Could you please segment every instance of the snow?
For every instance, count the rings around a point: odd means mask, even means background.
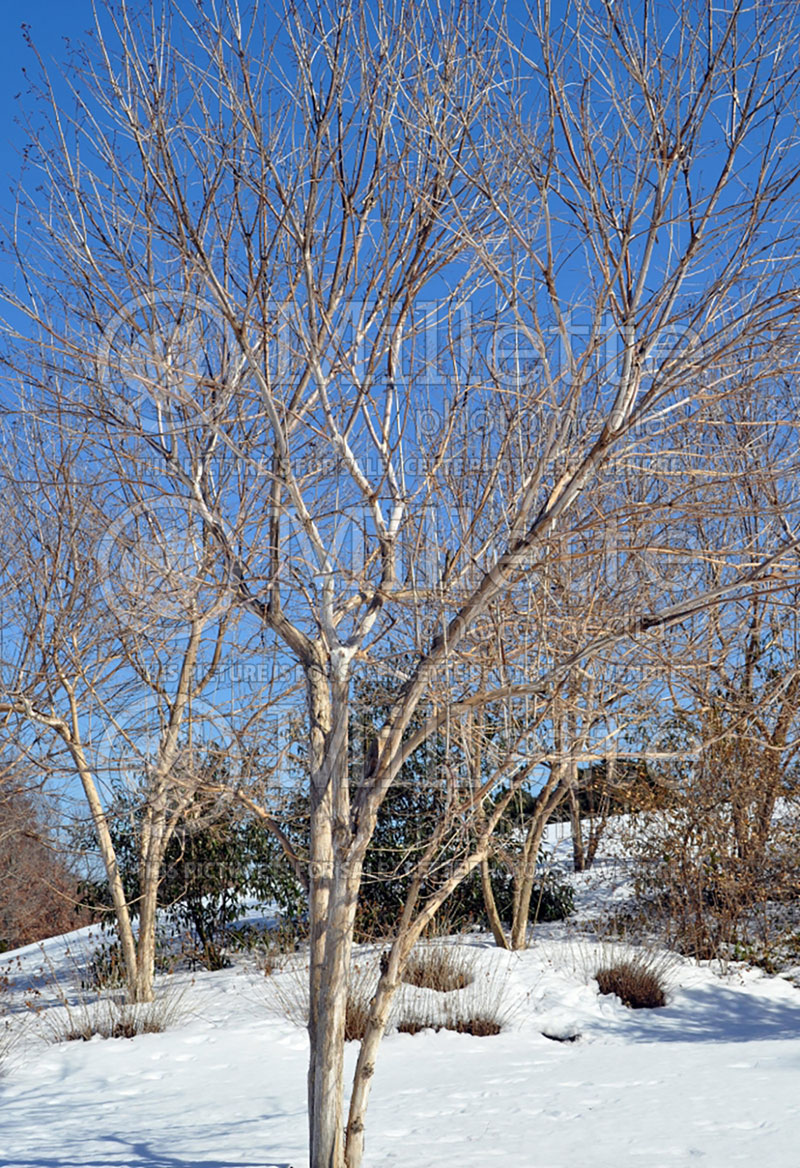
[[[502,995],[505,1024],[499,1036],[478,1038],[446,1031],[388,1035],[380,1051],[368,1119],[366,1165],[413,1165],[417,1168],[535,1165],[539,1168],[659,1168],[691,1162],[717,1168],[766,1162],[773,1168],[795,1168],[800,1101],[800,992],[786,980],[739,967],[723,972],[676,957],[667,961],[668,1005],[661,1010],[628,1010],[616,998],[600,995],[590,973],[608,950],[594,942],[570,938],[563,926],[549,926],[525,953],[505,954],[480,935],[452,940],[472,947],[477,970]],[[285,971],[268,978],[243,966],[215,973],[176,973],[161,979],[182,1012],[168,1032],[123,1039],[51,1043],[45,1020],[63,1012],[42,959],[58,972],[64,986],[75,976],[75,955],[87,941],[87,930],[1,957],[2,967],[12,969],[9,1024],[20,1036],[0,1087],[2,1168],[135,1168],[301,1167],[306,1159],[305,1110],[306,1037],[302,1027],[283,1017],[273,986],[297,976]],[[36,975],[40,990],[35,1014],[22,1004]],[[356,1054],[353,1044],[347,1049],[350,1070]]]

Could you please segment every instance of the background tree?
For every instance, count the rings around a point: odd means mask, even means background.
[[[667,757],[652,768],[668,797],[666,812],[652,817],[651,832],[640,843],[646,859],[641,884],[666,896],[673,933],[681,945],[698,953],[715,954],[737,941],[755,906],[795,893],[797,843],[794,807],[797,795],[798,681],[796,589],[779,573],[746,596],[687,621],[680,633],[661,646],[660,676],[668,680],[672,713],[660,732],[665,756],[685,753],[690,761]],[[714,475],[707,475],[707,502],[688,533],[698,547],[692,572],[696,587],[713,587],[720,577],[721,550],[744,563],[756,562],[792,513],[797,459],[797,430],[787,409],[787,386],[775,382],[756,397],[732,370],[731,381],[737,387],[722,404],[704,445],[713,455]],[[688,451],[675,460],[690,475],[694,456]],[[723,419],[729,434],[723,446],[718,432]]]
[[[130,1001],[152,999],[158,895],[166,849],[198,786],[197,747],[209,735],[229,751],[225,722],[202,698],[219,665],[228,618],[227,606],[218,609],[219,586],[200,531],[199,549],[193,546],[192,509],[169,509],[164,517],[133,482],[113,500],[106,486],[106,513],[98,514],[97,495],[103,489],[83,443],[68,430],[43,429],[35,420],[27,419],[13,431],[8,426],[1,471],[7,519],[1,534],[5,631],[2,656],[3,696],[0,708],[18,752],[39,769],[41,780],[64,795],[81,789],[105,873],[123,957]],[[133,909],[116,851],[104,792],[126,783],[138,807],[136,905]],[[132,915],[140,918],[137,933],[132,929]]]
[[[12,763],[0,775],[0,951],[12,949],[80,927],[90,919],[81,899],[78,873],[65,854],[65,840],[59,840],[57,820],[31,776],[26,779],[19,765]]]

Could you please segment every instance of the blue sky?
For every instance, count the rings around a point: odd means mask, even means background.
[[[7,201],[9,186],[13,185],[19,169],[19,149],[22,137],[14,122],[17,109],[16,95],[24,91],[26,82],[21,69],[32,61],[32,54],[25,44],[21,27],[24,23],[30,26],[31,35],[45,60],[62,60],[64,56],[64,37],[77,37],[92,24],[92,0],[0,0],[0,167],[3,175],[0,187],[3,203]]]

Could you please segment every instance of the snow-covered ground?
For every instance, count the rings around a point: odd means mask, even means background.
[[[602,951],[593,942],[571,940],[562,926],[549,926],[524,954],[501,953],[483,936],[457,939],[473,948],[476,971],[504,1001],[505,1027],[497,1037],[472,1037],[446,1031],[388,1035],[380,1052],[368,1120],[367,1166],[399,1165],[417,1168],[484,1168],[488,1164],[558,1168],[662,1168],[688,1163],[724,1168],[734,1164],[795,1168],[800,1161],[800,991],[786,980],[738,968],[723,975],[689,961],[673,960],[668,973],[669,1001],[663,1010],[630,1011],[615,998],[600,995],[591,974]],[[274,984],[289,984],[289,971],[272,980],[242,966],[217,973],[177,973],[166,979],[173,997],[183,992],[182,1015],[167,1033],[55,1044],[45,1039],[60,1009],[47,974],[33,999],[29,987],[44,959],[41,948],[32,946],[0,959],[12,974],[10,1026],[25,1029],[8,1062],[0,1090],[0,1164],[7,1168],[167,1168],[302,1167],[306,1156],[305,1103],[306,1037],[302,1028],[280,1015]],[[68,984],[86,931],[44,945],[47,960]]]

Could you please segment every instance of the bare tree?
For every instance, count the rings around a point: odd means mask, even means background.
[[[769,376],[794,374],[797,325],[797,247],[791,214],[796,188],[797,17],[772,5],[667,7],[574,2],[556,19],[544,2],[518,30],[480,4],[368,6],[319,0],[287,7],[269,44],[262,5],[168,6],[165,15],[121,1],[98,16],[96,46],[70,63],[70,105],[43,80],[39,94],[50,111],[29,157],[39,182],[24,182],[11,238],[25,282],[10,302],[29,324],[17,327],[13,364],[58,367],[60,378],[40,377],[35,408],[57,426],[77,428],[114,481],[147,483],[155,496],[193,508],[223,562],[239,606],[304,674],[310,777],[310,1152],[312,1168],[357,1168],[363,1157],[365,1115],[378,1043],[411,945],[448,895],[485,858],[503,801],[422,904],[413,884],[374,999],[344,1128],[343,1050],[348,970],[363,863],[382,801],[413,750],[470,713],[515,695],[536,694],[540,719],[576,666],[746,592],[771,572],[793,573],[798,531],[790,526],[747,566],[730,556],[710,590],[645,591],[630,599],[622,619],[530,668],[535,655],[496,644],[497,615],[544,583],[566,532],[603,524],[596,492],[637,467],[650,527],[696,505],[698,480],[648,482],[647,468],[665,457],[677,417],[696,426],[729,391],[732,363],[746,362],[751,393]],[[357,785],[350,781],[348,734],[352,676],[373,661],[402,670],[401,682]],[[510,795],[538,756],[521,752]],[[461,815],[463,796],[454,789],[452,823]]]
[[[5,628],[0,709],[18,755],[37,768],[41,782],[68,796],[73,779],[80,784],[109,887],[131,1002],[152,1000],[158,896],[166,847],[198,785],[197,758],[204,741],[229,758],[232,734],[224,719],[203,697],[219,666],[230,614],[227,604],[216,610],[207,593],[219,601],[219,586],[203,544],[187,553],[186,537],[193,534],[191,512],[159,514],[157,505],[146,505],[132,482],[127,499],[117,496],[117,521],[108,527],[110,497],[101,523],[96,501],[102,485],[91,475],[79,443],[32,423],[7,432],[1,475],[6,517],[0,541]],[[137,811],[138,893],[133,901],[124,884],[115,848],[112,797],[121,788],[128,793],[129,810]],[[98,570],[105,573],[105,590],[98,585]],[[163,573],[169,576],[169,591],[163,588]],[[138,914],[138,932],[132,926],[132,914]],[[109,566],[114,563],[112,595]]]
[[[683,944],[712,955],[734,939],[756,900],[780,899],[793,880],[796,833],[792,808],[797,796],[798,698],[800,691],[796,589],[781,571],[735,602],[696,615],[660,647],[660,675],[668,684],[672,707],[660,726],[663,760],[654,766],[669,796],[668,810],[652,819],[652,842],[643,839],[641,848],[659,877],[653,856],[667,852],[677,857],[669,882],[660,874],[659,891],[669,890],[675,934]],[[791,408],[791,388],[778,382],[754,396],[746,379],[727,398],[710,424],[704,447],[713,453],[714,476],[707,476],[706,501],[686,530],[696,547],[692,584],[700,590],[716,585],[732,558],[743,564],[759,562],[778,532],[791,527],[796,509],[797,423]],[[692,473],[693,454],[685,449],[679,457],[686,475]],[[726,435],[723,443],[719,426],[724,419]]]

